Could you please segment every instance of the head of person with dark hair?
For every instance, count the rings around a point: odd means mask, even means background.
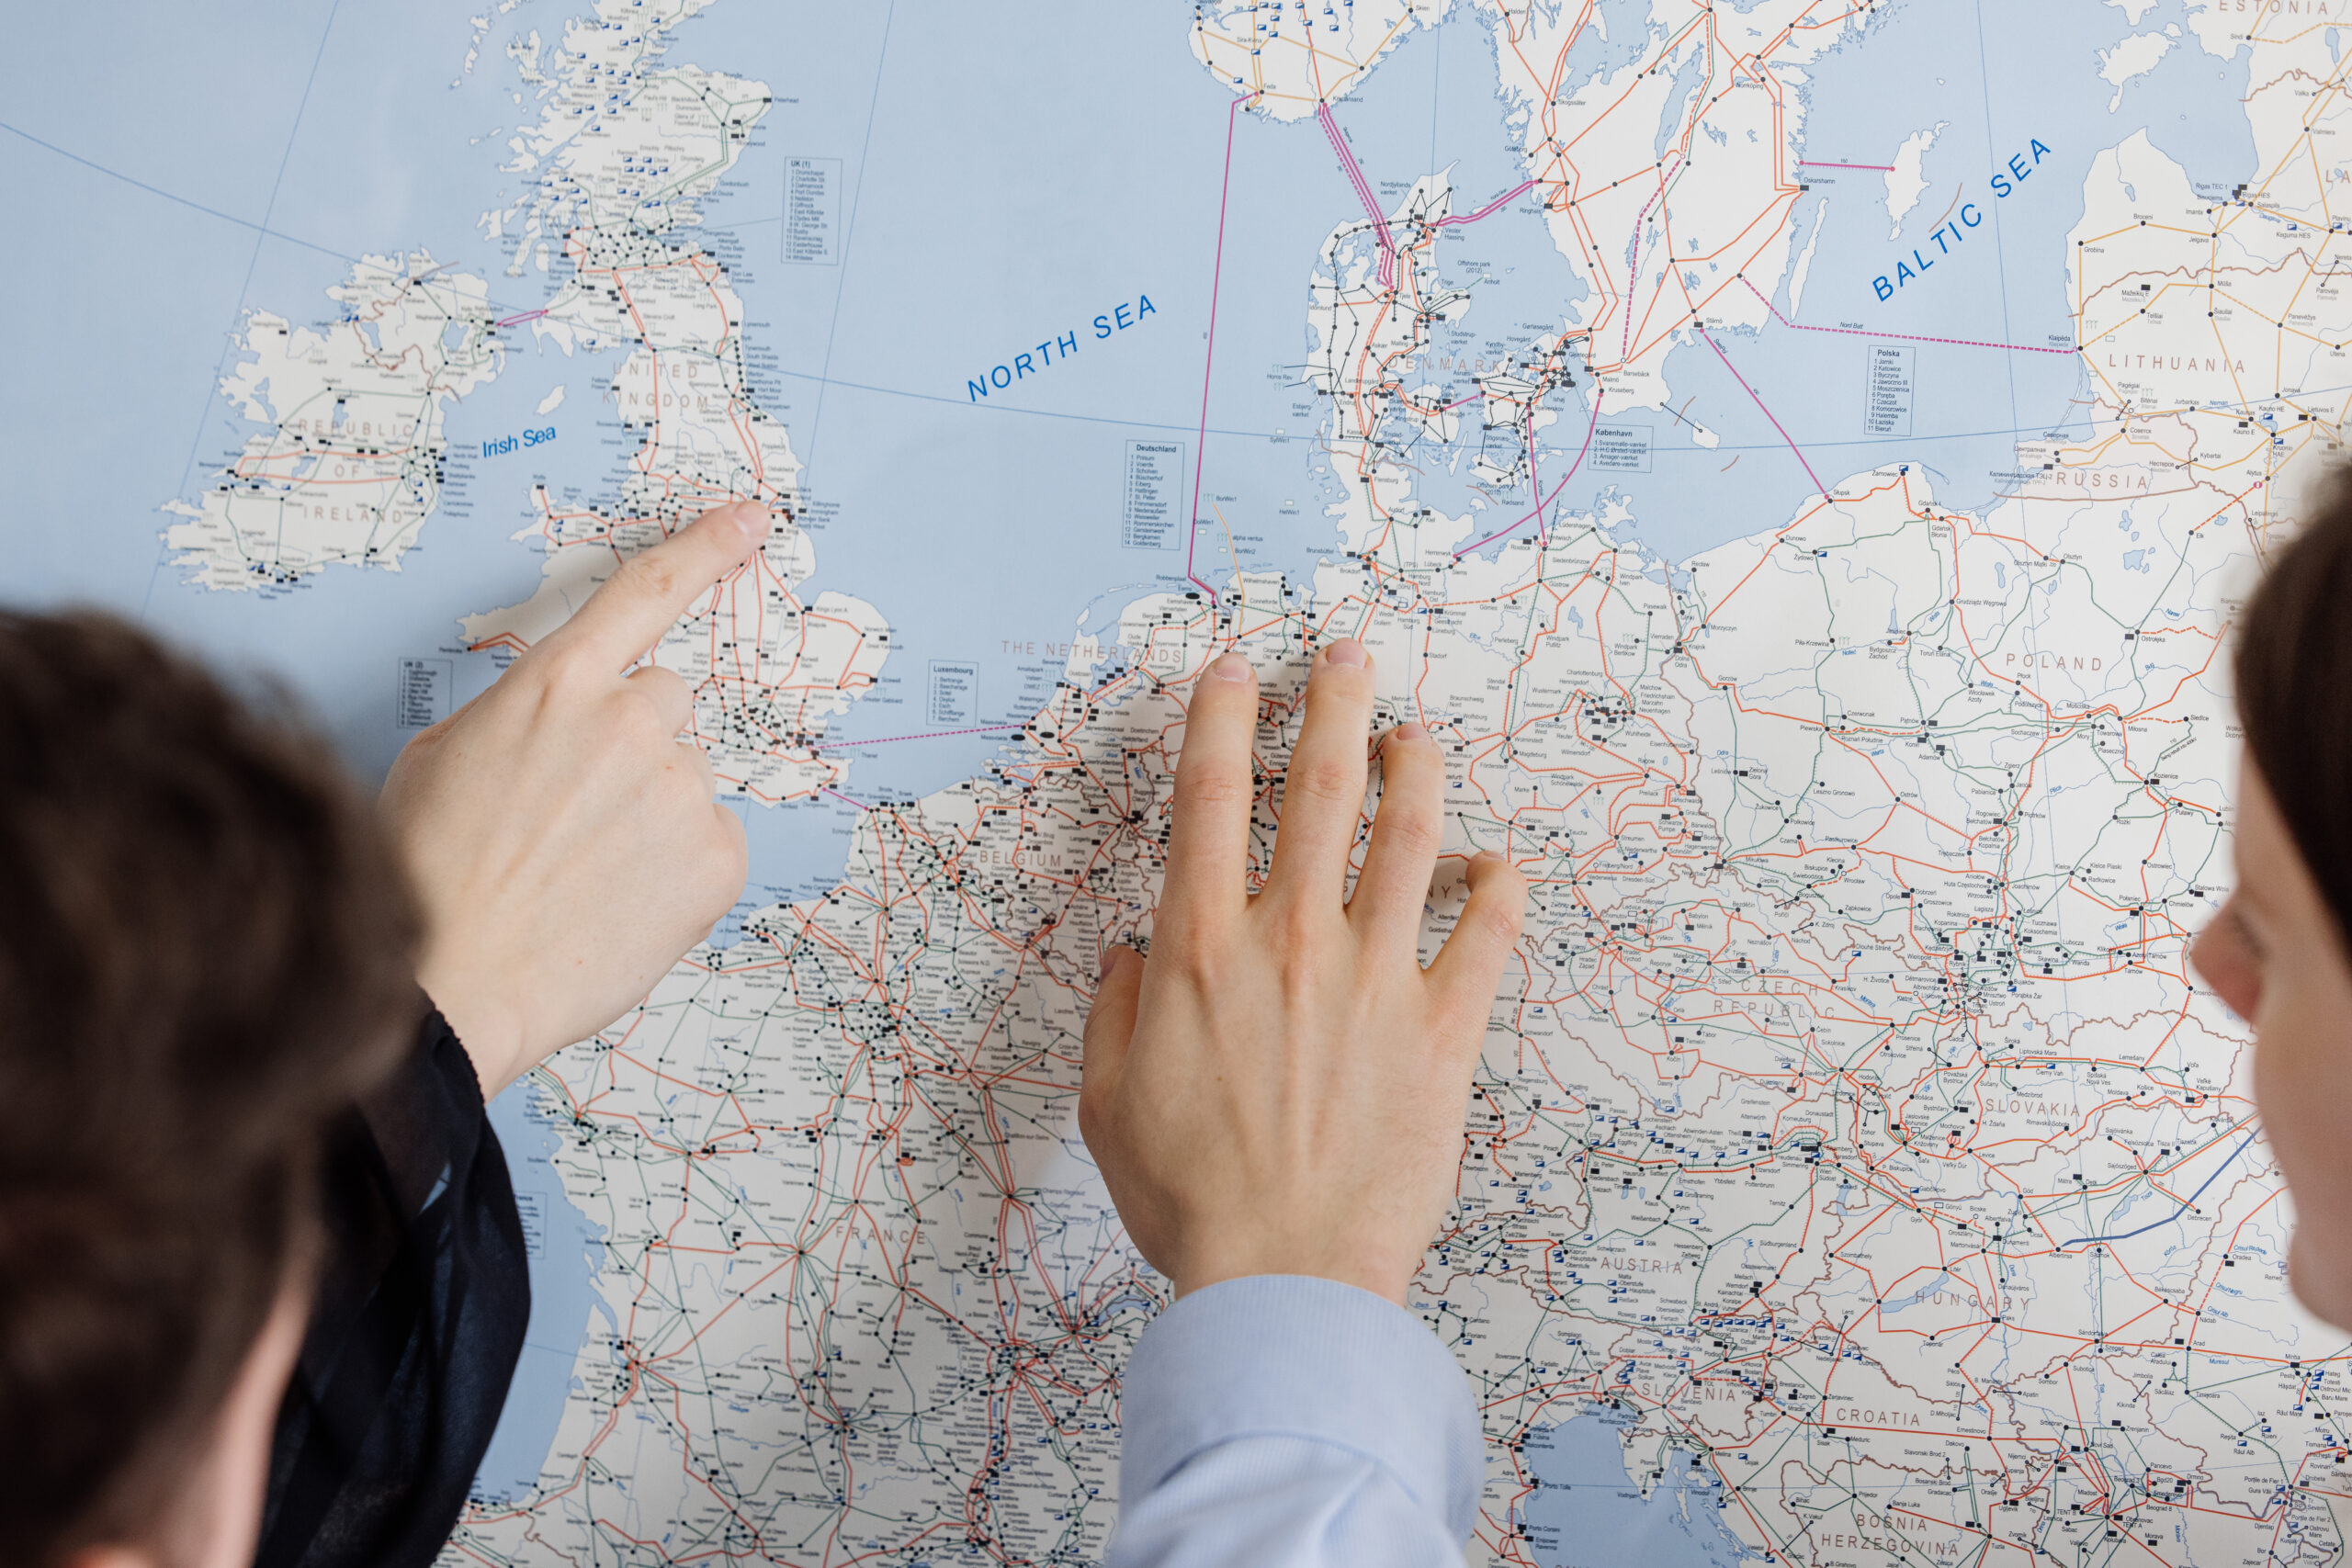
[[[199,669],[107,617],[0,614],[0,1562],[45,1565],[243,1563],[252,1554],[277,1404],[300,1339],[314,1246],[311,1168],[331,1118],[397,1062],[423,1007],[413,976],[418,922],[398,863],[369,803],[300,728],[235,699]]]
[[[2265,1131],[2295,1201],[2297,1223],[2289,1258],[2291,1287],[2308,1308],[2338,1326],[2352,1327],[2352,474],[2336,476],[2306,527],[2276,558],[2241,616],[2233,672],[2245,740],[2236,800],[2236,888],[2218,916],[2197,936],[2190,956],[2197,972],[2256,1035],[2252,1087]]]

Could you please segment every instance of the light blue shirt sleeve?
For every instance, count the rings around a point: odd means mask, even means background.
[[[1484,1456],[1475,1403],[1465,1375],[1427,1326],[1393,1303],[1350,1285],[1309,1277],[1269,1276],[1227,1280],[1182,1297],[1144,1332],[1129,1362],[1122,1394],[1121,1511],[1104,1568],[1426,1568],[1460,1565],[1482,1491]]]

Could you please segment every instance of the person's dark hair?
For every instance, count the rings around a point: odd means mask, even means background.
[[[412,976],[417,918],[371,806],[300,727],[234,699],[203,671],[119,621],[96,615],[0,615],[0,1562],[46,1564],[90,1544],[144,1540],[184,1478],[283,1288],[303,1280],[311,1249],[314,1151],[332,1116],[396,1062],[422,1007]]]
[[[2335,474],[2316,498],[2310,523],[2275,558],[2242,615],[2233,678],[2247,751],[2278,807],[2298,850],[2337,922],[2339,937],[2352,938],[2352,471]]]

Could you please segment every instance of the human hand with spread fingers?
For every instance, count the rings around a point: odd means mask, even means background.
[[[1480,1450],[1466,1383],[1443,1349],[1400,1305],[1456,1187],[1470,1081],[1502,969],[1521,931],[1526,885],[1507,861],[1486,853],[1469,864],[1470,893],[1451,936],[1427,970],[1417,955],[1443,824],[1444,761],[1425,728],[1408,723],[1368,743],[1375,690],[1368,650],[1343,639],[1316,659],[1282,801],[1271,872],[1254,897],[1246,887],[1259,693],[1254,671],[1238,653],[1216,660],[1193,686],[1176,776],[1167,875],[1148,956],[1114,950],[1086,1029],[1080,1126],[1134,1242],[1180,1298],[1138,1343],[1124,1390],[1123,1514],[1111,1563],[1455,1562],[1476,1500]],[[1383,792],[1352,897],[1346,881],[1374,759]]]

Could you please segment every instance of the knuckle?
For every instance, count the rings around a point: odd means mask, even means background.
[[[1174,977],[1195,988],[1215,993],[1230,973],[1231,964],[1223,943],[1211,939],[1205,932],[1179,926],[1167,933],[1167,940],[1154,944],[1152,958],[1155,964],[1164,963]]]
[[[1204,764],[1181,772],[1176,787],[1176,798],[1203,806],[1227,806],[1248,800],[1251,793],[1247,775],[1238,769]]]
[[[1104,1084],[1106,1075],[1099,1064],[1091,1070],[1082,1070],[1077,1118],[1081,1138],[1091,1151],[1099,1152],[1108,1130],[1109,1107],[1105,1104],[1109,1092]]]
[[[685,721],[691,721],[692,714],[686,696],[673,679],[656,686],[634,682],[625,683],[625,689],[633,699],[632,711],[638,721],[666,740],[681,728],[679,714],[683,707]]]
[[[675,754],[662,765],[663,786],[685,807],[710,804],[714,795],[713,781],[707,764],[699,764],[695,759],[674,748]]]
[[[695,876],[690,886],[701,896],[696,900],[707,919],[715,920],[727,912],[740,895],[748,874],[748,855],[741,840],[713,832],[694,861]]]
[[[631,558],[616,572],[615,582],[628,592],[654,599],[668,599],[674,593],[681,581],[678,567],[662,548],[654,547]]]
[[[1419,740],[1400,742],[1393,736],[1381,747],[1380,759],[1383,774],[1393,786],[1429,788],[1443,776],[1443,762],[1433,742],[1425,737]]]
[[[594,666],[588,656],[568,639],[540,645],[526,661],[520,661],[506,673],[505,681],[524,677],[518,683],[534,683],[548,691],[568,691],[586,682]]]
[[[720,850],[720,868],[723,873],[722,889],[727,906],[731,906],[748,879],[749,858],[747,846],[740,833],[723,838]]]
[[[1505,949],[1516,942],[1521,928],[1521,916],[1517,902],[1498,898],[1486,908],[1476,912],[1476,932],[1497,949]]]
[[[1340,802],[1361,796],[1363,789],[1363,775],[1361,768],[1333,758],[1315,758],[1303,762],[1295,761],[1288,776],[1288,787],[1294,793],[1318,802]]]
[[[1396,850],[1416,857],[1433,857],[1442,839],[1442,821],[1435,813],[1396,806],[1386,806],[1379,812],[1375,819],[1375,831],[1379,838]]]
[[[1253,898],[1240,945],[1251,962],[1280,964],[1328,940],[1335,921],[1344,926],[1345,866],[1317,865],[1310,880],[1306,858],[1296,858],[1283,877],[1270,884],[1268,890]]]
[[[646,692],[623,689],[615,706],[608,736],[616,748],[628,753],[670,743],[670,736],[661,706]]]
[[[1276,923],[1273,958],[1286,977],[1296,981],[1318,983],[1327,977],[1334,956],[1329,941],[1335,926],[1344,919],[1335,887],[1331,898],[1287,898]]]

